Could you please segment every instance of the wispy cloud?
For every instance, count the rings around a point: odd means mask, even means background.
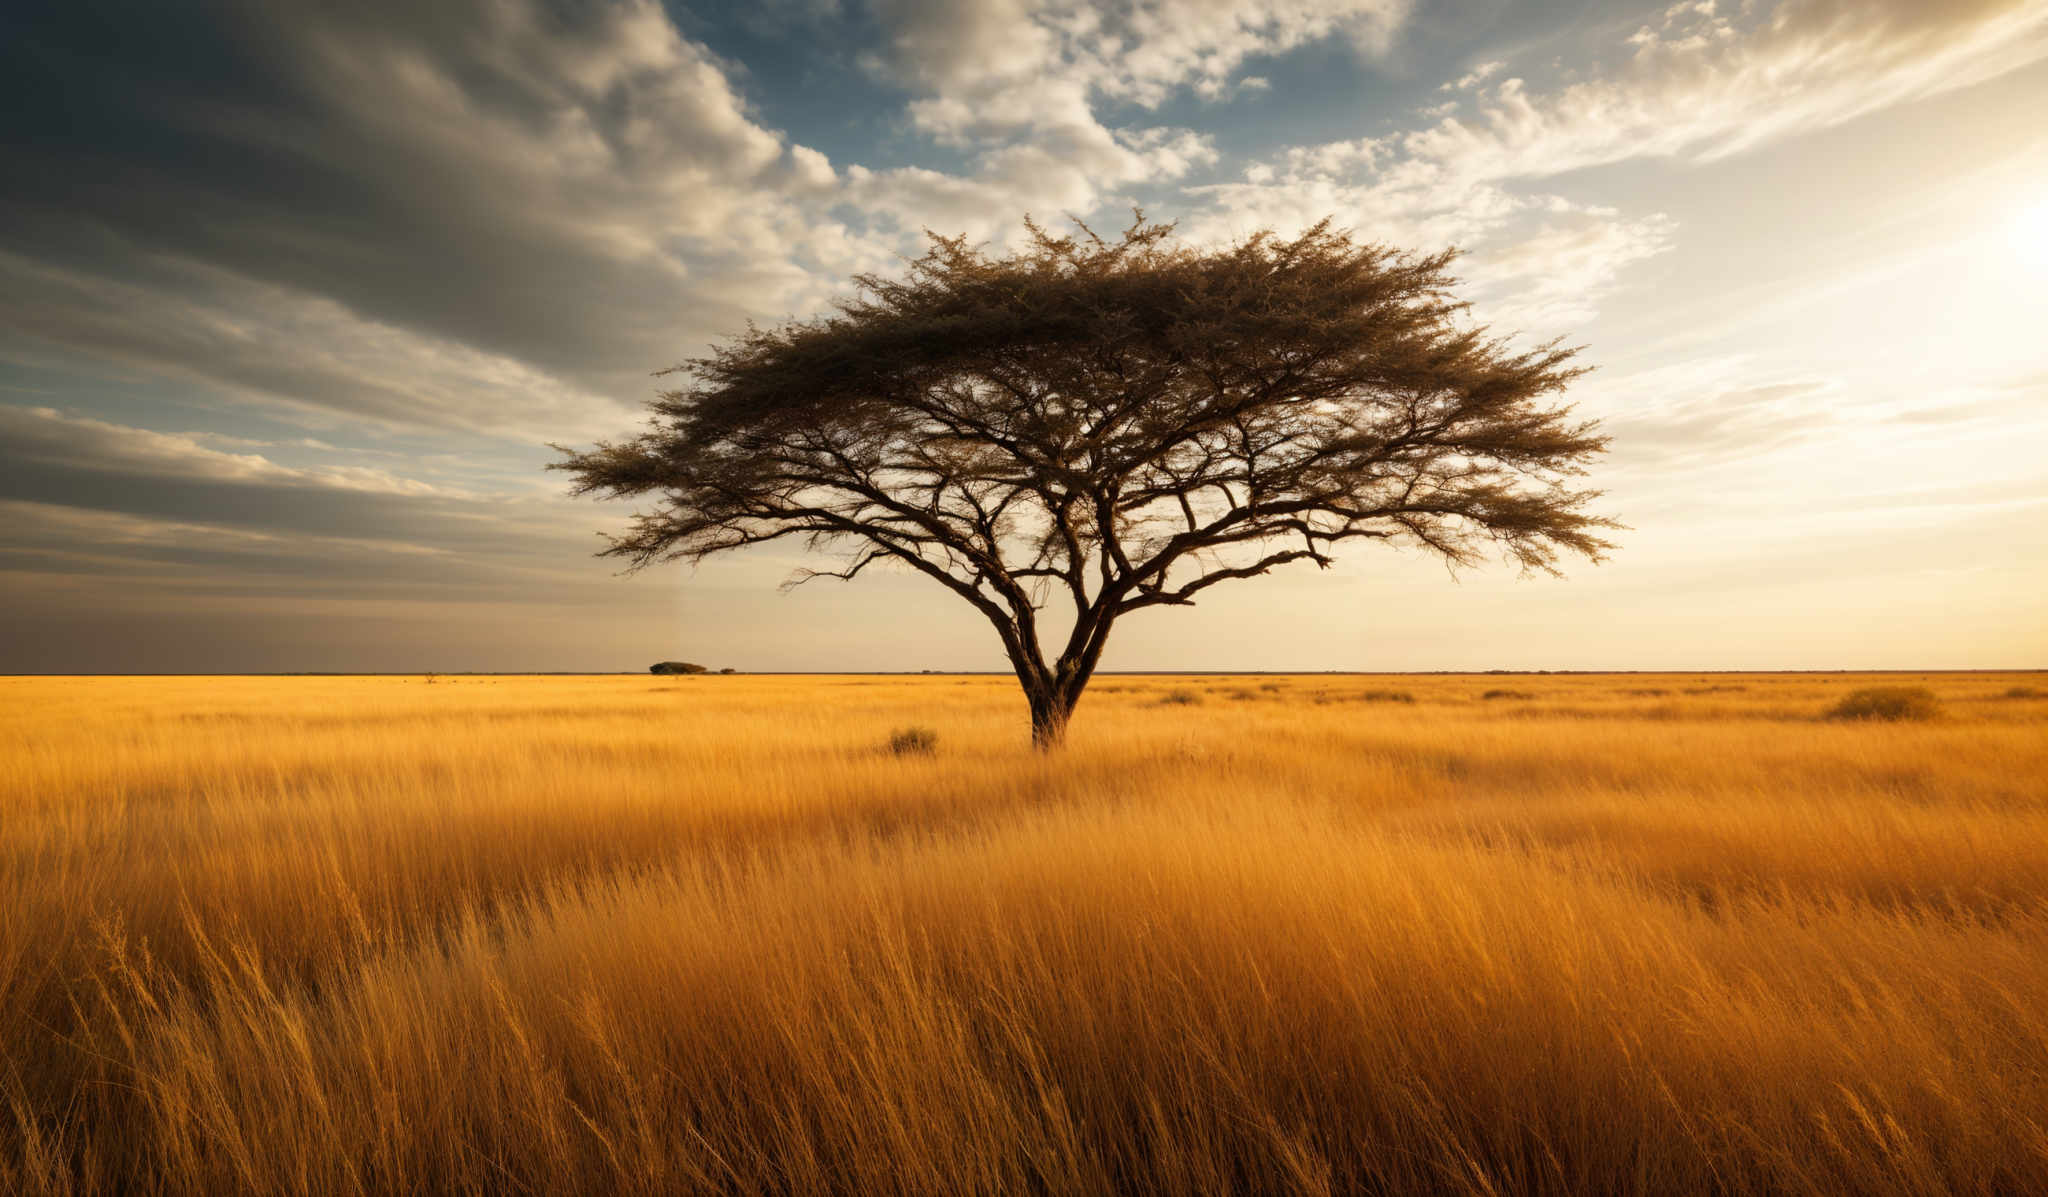
[[[1206,207],[1191,224],[1208,236],[1270,224],[1293,230],[1333,212],[1349,226],[1399,244],[1474,248],[1469,270],[1502,302],[1494,310],[1554,328],[1588,319],[1625,270],[1672,245],[1677,229],[1668,215],[1572,200],[1545,188],[1546,181],[1584,168],[1646,158],[1707,162],[1907,101],[1968,85],[2048,57],[2048,5],[2036,0],[1975,0],[1945,5],[1909,0],[1784,0],[1775,6],[1698,1],[1673,5],[1634,30],[1618,63],[1591,66],[1586,77],[1547,90],[1532,86],[1503,62],[1488,62],[1444,86],[1469,95],[1472,110],[1430,115],[1420,127],[1382,137],[1295,147],[1246,169],[1239,181],[1189,189]]]
[[[150,477],[186,479],[213,482],[312,487],[380,494],[465,496],[458,492],[376,468],[344,465],[298,468],[281,465],[260,454],[227,452],[205,446],[199,437],[157,432],[64,413],[49,408],[0,407],[0,457],[17,468],[36,465],[100,472],[125,478]]]

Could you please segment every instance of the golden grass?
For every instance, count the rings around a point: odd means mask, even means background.
[[[1103,678],[1084,702],[1064,753],[1033,755],[1014,683],[995,678],[0,679],[0,1192],[844,1192],[2015,1193],[2048,1191],[2048,698],[2038,675]],[[1824,721],[1844,693],[1874,683],[1930,686],[1944,716],[1904,725]],[[935,754],[889,752],[892,730],[935,728]]]

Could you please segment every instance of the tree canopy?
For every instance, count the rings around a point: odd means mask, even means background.
[[[992,623],[1030,703],[1035,742],[1056,744],[1120,617],[1150,606],[1189,604],[1210,587],[1304,561],[1325,568],[1345,541],[1408,545],[1464,565],[1496,552],[1527,570],[1554,572],[1565,554],[1600,559],[1611,522],[1585,510],[1596,493],[1573,485],[1607,442],[1556,397],[1583,371],[1558,343],[1520,350],[1471,321],[1453,293],[1450,252],[1417,255],[1358,240],[1325,222],[1292,239],[1263,232],[1219,248],[1192,247],[1141,215],[1120,236],[1057,235],[1033,223],[1022,250],[1004,254],[938,235],[898,279],[863,274],[832,316],[749,330],[674,371],[688,384],[660,395],[644,435],[565,456],[578,494],[656,498],[605,551],[638,567],[796,537],[841,554],[834,566],[798,576],[850,579],[877,564],[914,569],[946,587]]]

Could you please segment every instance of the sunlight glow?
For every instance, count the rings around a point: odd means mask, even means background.
[[[2031,265],[2048,267],[2048,199],[2041,199],[2021,209],[2011,220],[2008,238],[2013,249],[2021,260]]]

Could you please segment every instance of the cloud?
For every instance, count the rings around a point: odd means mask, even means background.
[[[146,571],[154,580],[179,579],[187,590],[203,588],[241,593],[251,577],[300,577],[314,582],[314,593],[331,594],[348,589],[351,578],[374,587],[387,583],[393,567],[415,575],[409,580],[445,580],[451,554],[447,550],[397,540],[279,533],[16,500],[0,500],[0,517],[10,529],[0,548],[12,567],[73,574],[120,574],[133,586]],[[427,563],[417,567],[394,566],[394,555]]]
[[[437,484],[345,460],[293,467],[254,452],[230,452],[210,447],[197,436],[160,432],[49,409],[0,406],[0,500],[76,512],[82,535],[126,521],[177,529],[186,541],[204,528],[216,547],[231,542],[245,547],[316,541],[383,546],[379,551],[442,555],[442,583],[488,575],[565,575],[595,581],[608,573],[589,560],[599,543],[591,532],[606,522],[604,513],[554,494],[515,490],[484,493]],[[339,563],[320,572],[337,587],[353,586],[353,570]],[[12,524],[0,528],[0,545],[18,545],[24,529]],[[215,581],[232,589],[238,575],[227,572]]]
[[[344,462],[292,468],[256,453],[219,451],[189,437],[40,409],[0,407],[0,587],[11,605],[33,601],[46,621],[87,606],[102,612],[101,631],[174,608],[202,612],[250,611],[263,601],[490,603],[509,621],[534,620],[552,603],[587,609],[598,624],[615,615],[641,623],[658,614],[662,587],[621,587],[612,572],[591,559],[607,514],[556,495],[463,492]],[[33,644],[0,644],[0,669],[46,657]],[[558,647],[591,642],[586,630],[562,628],[552,632]],[[321,622],[310,617],[300,627],[306,636]],[[290,655],[256,668],[291,665]]]
[[[169,478],[217,483],[307,487],[392,495],[452,495],[460,493],[371,467],[337,465],[308,468],[286,467],[255,453],[230,453],[204,446],[198,437],[157,432],[85,417],[71,416],[52,409],[0,406],[0,457],[19,470],[32,465],[115,474],[129,478]]]
[[[1671,248],[1677,225],[1661,213],[1633,219],[1610,207],[1576,205],[1553,198],[1547,205],[1537,208],[1531,226],[1512,237],[1496,237],[1460,265],[1477,303],[1483,306],[1488,319],[1509,327],[1564,328],[1593,320],[1599,302],[1619,284],[1624,271]]]
[[[870,215],[886,218],[893,229],[914,233],[929,229],[983,239],[1013,240],[1022,230],[1021,216],[1033,212],[1044,218],[1087,214],[1102,206],[1107,190],[1132,183],[1177,179],[1193,168],[1215,162],[1217,154],[1207,138],[1186,130],[1157,128],[1134,133],[1108,133],[1108,150],[1049,137],[1011,143],[983,154],[977,173],[962,176],[913,166],[878,172],[857,166],[849,167],[846,198]]]
[[[394,426],[571,436],[614,421],[650,389],[644,377],[743,323],[819,310],[856,270],[885,268],[921,227],[1008,237],[1020,212],[1083,214],[1216,165],[1220,151],[1200,129],[1110,126],[1105,110],[1155,108],[1176,95],[1223,98],[1259,58],[1332,37],[1384,55],[1409,18],[1409,0],[1001,0],[971,5],[881,0],[875,69],[912,96],[906,111],[915,129],[966,151],[965,171],[841,165],[763,125],[714,54],[682,35],[655,0],[557,6],[536,0],[461,0],[427,7],[394,0],[302,11],[244,0],[218,0],[191,13],[152,4],[69,6],[21,23],[0,62],[0,98],[16,116],[0,210],[13,253],[0,262],[0,319],[17,358],[33,345],[144,368],[237,394]],[[1366,233],[1409,244],[1473,246],[1473,269],[1537,287],[1520,309],[1556,325],[1583,319],[1625,268],[1670,242],[1669,222],[1528,192],[1530,179],[1641,153],[1708,157],[2031,62],[2044,48],[2040,3],[1789,0],[1764,12],[1683,3],[1638,29],[1620,63],[1546,93],[1487,59],[1450,84],[1473,106],[1409,132],[1293,149],[1247,169],[1239,182],[1192,188],[1191,234],[1221,236],[1266,224],[1296,227],[1333,212]]]
[[[1755,380],[1740,357],[1685,362],[1580,387],[1577,397],[1583,410],[1601,417],[1604,431],[1614,439],[1612,469],[1640,473],[1663,481],[1676,471],[1706,468],[1737,459],[1752,458],[1841,427],[1842,383],[1830,378],[1800,377]]]
[[[1346,37],[1368,55],[1385,54],[1409,14],[1410,0],[1126,0],[1105,4],[1060,0],[996,0],[963,5],[940,0],[879,0],[875,10],[891,31],[889,50],[874,66],[923,93],[910,110],[919,125],[942,135],[960,137],[1078,121],[1097,97],[1154,109],[1182,88],[1210,98],[1222,97],[1245,62],[1332,37]]]
[[[1271,86],[1263,77],[1238,77],[1245,62],[1332,37],[1345,37],[1367,54],[1384,54],[1408,13],[1409,0],[1134,0],[1108,5],[1057,0],[998,0],[970,5],[928,0],[880,0],[875,11],[890,31],[887,49],[870,60],[871,71],[914,93],[908,112],[914,126],[944,144],[970,151],[975,170],[965,177],[912,169],[858,174],[851,192],[856,203],[893,215],[900,226],[958,228],[979,236],[1014,226],[1017,211],[1089,213],[1119,187],[1176,180],[1218,159],[1207,135],[1179,128],[1111,128],[1100,115],[1107,104],[1154,109],[1181,91],[1211,100]]]
[[[2038,0],[1975,0],[1937,5],[1915,0],[1785,0],[1773,7],[1700,1],[1673,5],[1629,37],[1622,62],[1545,92],[1490,60],[1445,87],[1471,94],[1472,115],[1425,107],[1422,127],[1375,138],[1294,147],[1246,169],[1238,181],[1189,188],[1202,207],[1185,223],[1198,236],[1219,237],[1268,226],[1291,232],[1329,215],[1369,236],[1421,249],[1451,245],[1474,251],[1466,266],[1497,313],[1554,330],[1587,320],[1630,267],[1671,247],[1677,228],[1666,216],[1574,201],[1539,184],[1581,168],[1646,157],[1707,161],[1893,105],[1976,82],[2048,56],[2048,4]]]
[[[1613,206],[1588,204],[1552,194],[1519,192],[1497,182],[1473,182],[1452,177],[1439,165],[1410,158],[1385,140],[1361,140],[1295,148],[1272,162],[1254,164],[1239,182],[1189,188],[1202,205],[1182,226],[1196,239],[1219,240],[1269,226],[1290,234],[1328,216],[1365,238],[1424,252],[1452,246],[1468,252],[1457,268],[1484,322],[1551,335],[1594,318],[1600,302],[1621,283],[1627,268],[1664,252],[1673,244],[1677,225],[1664,214],[1628,215]]]
[[[1178,179],[1217,160],[1208,137],[1186,128],[1109,128],[1095,117],[1099,102],[1156,102],[1177,87],[1213,92],[1247,56],[1334,34],[1383,45],[1406,1],[1139,4],[1099,15],[1087,5],[884,5],[891,68],[918,96],[908,111],[924,133],[972,147],[965,173],[841,165],[763,125],[712,52],[683,36],[656,0],[554,5],[538,0],[459,0],[427,7],[395,0],[304,10],[242,0],[220,0],[179,15],[151,3],[80,6],[26,22],[0,54],[0,96],[30,135],[12,139],[0,207],[8,232],[0,272],[0,352],[125,365],[250,399],[396,428],[457,429],[525,438],[584,438],[616,425],[653,389],[645,378],[744,324],[819,311],[857,270],[889,269],[924,228],[1013,236],[1022,211],[1091,213],[1125,186]]]
[[[1465,74],[1455,80],[1444,83],[1439,89],[1443,91],[1471,91],[1488,79],[1496,75],[1505,68],[1506,64],[1498,60],[1490,60],[1478,64]]]
[[[19,337],[89,360],[100,373],[114,365],[199,383],[218,392],[318,415],[337,413],[363,424],[392,428],[444,429],[536,440],[594,434],[615,426],[627,410],[620,400],[581,388],[507,355],[480,351],[453,341],[365,319],[332,299],[243,277],[199,262],[164,259],[138,263],[140,278],[116,279],[0,253],[0,325]]]
[[[1802,132],[1832,126],[1883,108],[1977,83],[2048,56],[2048,5],[2033,0],[1784,0],[1773,7],[1702,2],[1675,5],[1627,39],[1632,51],[1618,68],[1547,93],[1533,90],[1521,77],[1508,77],[1481,92],[1473,118],[1448,117],[1402,138],[1406,154],[1473,181],[1549,177],[1572,170],[1639,157],[1720,158]],[[1485,79],[1476,72],[1458,85],[1469,88]]]
[[[659,585],[625,586],[602,572],[536,568],[534,560],[442,550],[398,540],[262,531],[0,499],[0,585],[10,617],[0,625],[0,671],[245,672],[274,670],[577,669],[630,667],[673,652],[672,594]]]
[[[840,183],[827,158],[760,126],[709,51],[682,37],[655,0],[557,6],[532,0],[465,0],[425,6],[394,1],[313,8],[224,0],[194,12],[146,4],[69,7],[12,30],[0,69],[0,97],[29,135],[13,137],[0,201],[15,284],[34,277],[38,288],[4,312],[14,336],[178,370],[229,386],[386,420],[475,427],[489,396],[522,392],[538,417],[589,406],[593,392],[637,402],[642,378],[744,320],[812,306],[857,253],[822,211]]]

